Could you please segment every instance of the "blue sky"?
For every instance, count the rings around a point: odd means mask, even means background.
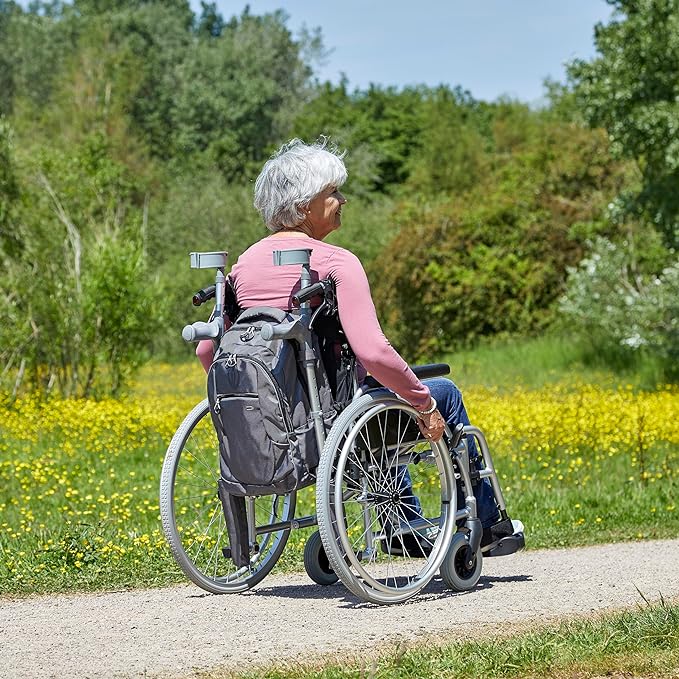
[[[288,26],[294,33],[303,25],[321,28],[326,47],[333,50],[319,74],[320,79],[338,82],[342,71],[348,77],[350,86],[363,89],[371,83],[401,86],[415,83],[460,85],[478,99],[493,100],[502,95],[536,104],[543,95],[542,81],[547,77],[563,81],[565,62],[577,57],[586,59],[594,56],[593,29],[596,22],[608,22],[612,9],[602,0],[420,0],[345,0],[335,3],[312,0],[249,0],[252,14],[260,14],[282,8],[289,16]],[[226,18],[241,12],[247,3],[241,0],[217,0],[217,6]],[[194,11],[200,11],[200,0],[190,0]]]

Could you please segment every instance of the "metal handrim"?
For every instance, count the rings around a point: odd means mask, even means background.
[[[433,561],[427,559],[423,568],[414,576],[410,576],[410,584],[404,587],[396,588],[405,594],[409,592],[416,593],[435,575],[446,553],[441,547],[445,536],[444,532],[439,531],[432,547]],[[370,575],[365,569],[349,543],[347,532],[340,530],[339,537],[346,554],[347,558],[354,567],[362,581],[377,591],[390,595],[395,589],[384,584]],[[392,408],[391,404],[379,404],[364,414],[355,424],[354,429],[359,430],[372,418],[382,412]],[[342,449],[337,465],[336,478],[342,476],[350,451],[352,441],[348,438]],[[344,501],[341,484],[336,484],[334,496],[335,512],[341,516]],[[439,473],[443,476],[442,463],[443,455],[437,456]],[[444,515],[447,511],[447,505],[443,500],[442,505],[442,511],[441,518],[445,521]],[[444,487],[446,481],[442,480],[442,495],[446,495],[450,498]],[[406,406],[400,406],[404,411],[409,412]],[[387,450],[383,443],[383,451]],[[415,413],[414,408],[411,413]]]

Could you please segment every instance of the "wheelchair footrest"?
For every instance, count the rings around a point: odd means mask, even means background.
[[[486,552],[484,552],[484,557],[506,556],[522,550],[525,546],[525,540],[523,532],[519,532],[509,536],[502,538],[496,543]]]

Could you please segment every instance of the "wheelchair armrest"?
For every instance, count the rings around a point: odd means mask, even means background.
[[[410,366],[418,379],[426,379],[446,375],[450,373],[450,366],[442,363],[438,363],[434,364],[427,364],[414,366]],[[363,384],[369,389],[379,388],[384,386],[372,376],[367,376]]]
[[[383,385],[379,382],[372,376],[368,375],[363,381],[362,386],[368,389],[372,389],[383,388]]]
[[[429,364],[410,366],[414,373],[420,380],[425,379],[442,376],[446,375],[450,373],[450,367],[448,364],[438,363]]]

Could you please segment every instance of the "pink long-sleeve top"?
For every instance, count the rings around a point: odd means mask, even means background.
[[[398,394],[416,408],[422,410],[430,403],[429,390],[415,375],[404,360],[391,345],[383,333],[377,317],[366,274],[358,258],[348,250],[307,237],[283,236],[264,238],[253,245],[240,256],[230,273],[239,307],[270,306],[284,310],[293,309],[292,295],[299,290],[300,266],[274,266],[272,252],[276,250],[307,248],[312,250],[311,259],[312,281],[329,278],[335,282],[340,321],[352,349],[363,367],[385,386]],[[207,370],[212,360],[214,348],[211,340],[199,342],[196,352],[203,366]]]

